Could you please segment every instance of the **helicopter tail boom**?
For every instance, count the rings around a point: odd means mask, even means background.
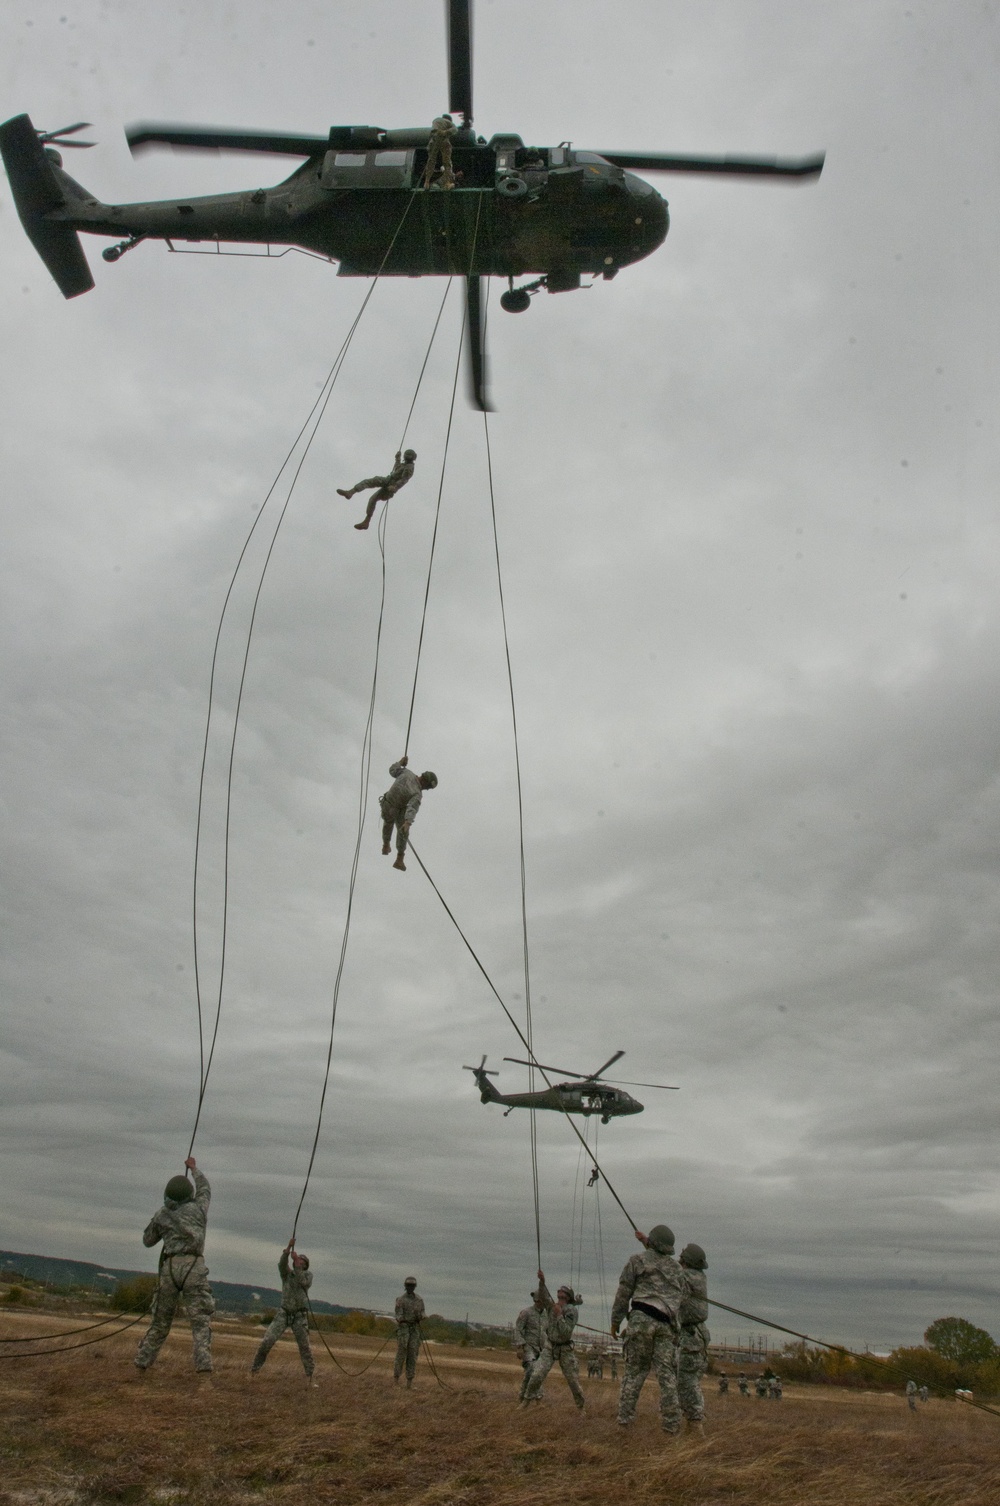
[[[71,225],[47,218],[52,212],[64,208],[67,200],[56,170],[28,116],[20,115],[0,125],[0,150],[20,220],[26,232],[65,298],[72,298],[92,289],[94,282],[78,234]]]

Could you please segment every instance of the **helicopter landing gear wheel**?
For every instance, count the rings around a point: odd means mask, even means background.
[[[500,299],[501,307],[508,312],[524,312],[530,307],[530,294],[524,289],[517,289],[511,288],[503,293]]]
[[[528,185],[523,178],[511,175],[499,178],[496,184],[496,192],[502,197],[512,200],[520,199],[526,196],[528,192]]]

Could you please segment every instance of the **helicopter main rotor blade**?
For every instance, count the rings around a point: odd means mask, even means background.
[[[472,97],[472,31],[471,0],[446,0],[446,14],[449,80],[449,113],[462,115],[464,125],[469,126],[473,120]]]
[[[162,145],[192,149],[208,149],[258,152],[306,157],[323,154],[334,143],[331,136],[307,136],[286,132],[263,132],[211,127],[191,127],[166,123],[140,122],[126,128],[126,138],[133,154],[147,148]],[[355,128],[342,128],[346,133]]]
[[[605,1071],[625,1054],[623,1050],[618,1050],[598,1071],[588,1075],[593,1079],[597,1079],[601,1077]]]
[[[590,1080],[590,1075],[574,1072],[569,1069],[558,1068],[537,1062],[530,1062],[523,1059],[509,1058],[503,1060],[515,1063],[534,1067],[542,1071],[557,1073],[584,1083]]]
[[[481,278],[475,275],[466,278],[470,398],[474,406],[484,412],[492,411],[488,400],[485,346],[485,330]]]
[[[668,1090],[679,1090],[678,1085],[671,1085],[657,1084],[642,1082],[634,1082],[629,1080],[609,1079],[603,1079],[605,1081],[619,1085]]]
[[[627,170],[766,177],[807,178],[820,176],[826,155],[822,152],[803,159],[786,159],[730,155],[715,157],[705,157],[648,153],[603,151],[598,153],[612,164]]]
[[[97,143],[91,142],[69,140],[63,139],[78,132],[93,128],[90,122],[79,122],[72,125],[50,132],[38,132],[39,138],[43,145],[52,144],[61,147],[83,149],[93,147]]]

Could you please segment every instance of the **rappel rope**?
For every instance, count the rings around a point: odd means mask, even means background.
[[[307,1294],[306,1299],[309,1313],[315,1330],[318,1334],[325,1350],[330,1358],[340,1371],[350,1378],[354,1379],[358,1378],[371,1368],[387,1346],[393,1336],[392,1334],[387,1335],[379,1348],[375,1353],[359,1371],[348,1370],[341,1362],[327,1343],[323,1330],[320,1325]]]
[[[0,1362],[10,1360],[40,1358],[56,1354],[69,1352],[119,1337],[123,1333],[144,1320],[149,1314],[144,1312],[139,1314],[110,1333],[103,1333],[77,1344],[62,1345],[51,1349],[31,1350],[25,1353],[0,1353]],[[42,1343],[55,1335],[43,1335],[30,1338],[4,1340],[3,1343]],[[87,1331],[85,1328],[78,1331]]]
[[[193,925],[195,982],[199,1037],[199,1093],[188,1155],[192,1154],[219,1031],[224,986],[228,916],[229,848],[234,753],[251,640],[258,602],[274,545],[300,474],[327,407],[355,333],[369,303],[412,205],[410,196],[378,270],[369,287],[320,392],[273,481],[247,535],[228,586],[218,624],[211,662],[208,703],[199,782],[193,880]],[[198,942],[198,908],[200,852],[206,769],[212,717],[217,666],[222,630],[234,587],[255,530],[301,440],[309,432],[273,531],[261,571],[249,624],[230,743],[224,833],[223,917],[216,1012],[209,1051],[206,1059]]]
[[[404,745],[404,757],[408,756],[410,734],[412,726],[433,569],[434,564],[444,484],[454,415],[456,396],[466,331],[467,319],[463,316],[452,388],[444,450],[439,479],[434,521],[418,640],[412,688]],[[470,275],[475,255],[482,204],[480,199],[477,208],[477,214],[470,253]]]
[[[526,893],[526,877],[523,794],[516,709],[500,554],[488,417],[484,408],[483,415],[484,434],[497,579],[510,705],[515,765],[518,815],[520,884],[525,1008],[525,1031],[529,1060],[534,1061],[531,986]],[[536,1112],[533,1108],[529,1113],[529,1132],[535,1227],[537,1266],[541,1268],[541,1246],[537,1127]],[[489,285],[487,281],[484,321],[484,340],[488,316]],[[534,1089],[534,1068],[529,1066],[529,1090]]]

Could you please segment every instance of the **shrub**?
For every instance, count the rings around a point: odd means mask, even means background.
[[[131,1313],[145,1313],[150,1309],[158,1284],[158,1277],[151,1275],[142,1275],[127,1281],[119,1281],[110,1298],[109,1307],[115,1311]]]

